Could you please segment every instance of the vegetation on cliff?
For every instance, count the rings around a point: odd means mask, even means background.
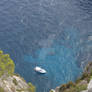
[[[71,82],[71,81],[66,84],[61,85],[58,90],[58,91],[55,92],[80,92],[87,89],[87,86],[89,82],[92,78],[92,62],[90,62],[86,67],[84,70],[84,71],[81,77],[76,80],[75,82]]]
[[[32,83],[28,83],[29,86],[28,91],[31,92],[35,92],[36,90]]]
[[[3,51],[0,50],[0,77],[5,74],[6,75],[12,75],[14,72],[15,65],[13,61],[10,57],[9,54],[4,54]]]
[[[36,88],[35,90],[35,86],[32,85],[32,83],[28,83],[28,85],[25,80],[17,74],[14,74],[15,66],[14,62],[13,61],[10,57],[9,54],[4,54],[3,51],[0,50],[0,92],[35,92]]]

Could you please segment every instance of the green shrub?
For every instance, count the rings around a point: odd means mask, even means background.
[[[0,77],[4,74],[11,75],[15,72],[14,71],[15,66],[13,61],[8,54],[3,54],[3,51],[0,50]]]
[[[74,83],[71,81],[66,84],[61,85],[60,89],[58,90],[61,92],[65,90],[70,88],[71,87],[75,87],[75,83]]]
[[[83,85],[77,85],[76,88],[77,92],[80,92],[87,89],[87,85],[85,84]]]
[[[49,92],[54,92],[52,90]]]
[[[31,92],[35,92],[36,91],[35,86],[32,85],[32,83],[28,83],[29,86],[28,91]]]
[[[16,79],[14,77],[13,82],[15,85],[18,85],[18,83]]]
[[[84,72],[81,77],[80,80],[83,80],[90,77],[90,74],[89,74],[85,72]]]
[[[71,86],[71,87],[66,89],[62,91],[58,91],[61,92],[80,92],[87,89],[87,85],[77,85],[74,87],[75,86]]]
[[[69,82],[66,84],[64,84],[60,87],[59,92],[80,92],[87,89],[87,84],[82,85],[76,84],[70,81],[71,82]]]
[[[90,76],[90,81],[92,78],[92,76]]]
[[[4,92],[4,90],[1,86],[0,88],[0,92]]]
[[[81,78],[79,78],[74,82],[77,84],[81,82]]]
[[[90,72],[90,76],[92,76],[92,69]]]
[[[59,92],[61,92],[65,90],[66,88],[67,90],[67,84],[65,84],[61,85],[61,87],[59,88]]]
[[[67,88],[74,87],[76,85],[71,81],[67,83]]]
[[[17,89],[17,92],[23,92],[25,90],[23,89]]]

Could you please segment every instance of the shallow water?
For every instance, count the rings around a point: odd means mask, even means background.
[[[59,85],[63,83],[65,83],[71,80],[74,81],[81,73],[83,68],[88,61],[92,61],[91,55],[92,51],[92,1],[90,0],[75,0],[77,1],[71,0],[20,0],[22,1],[17,0],[13,1],[14,0],[1,0],[0,3],[0,48],[11,55],[11,58],[15,61],[16,67],[15,71],[25,78],[25,80],[29,82],[30,80],[37,88],[37,92],[48,92],[50,88],[54,88]],[[34,67],[36,66],[40,66],[45,69],[47,70],[47,74],[41,75],[43,74],[38,74],[34,71]]]

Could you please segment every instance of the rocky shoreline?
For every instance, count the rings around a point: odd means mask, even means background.
[[[79,78],[74,82],[71,81],[66,84],[64,84],[60,86],[56,87],[56,89],[54,90],[49,91],[52,92],[92,92],[92,62],[88,63],[88,64],[85,68],[83,73],[81,77]]]
[[[15,67],[15,65],[12,59],[11,59],[9,54],[4,54],[3,51],[0,50],[0,92],[35,92],[35,86],[34,86],[30,83],[28,83],[21,77],[17,74],[14,73]]]
[[[0,79],[0,92],[35,92],[35,87],[30,83],[31,84],[26,83],[26,82],[23,78],[16,74],[15,74],[11,76],[9,76],[4,78],[3,75]]]

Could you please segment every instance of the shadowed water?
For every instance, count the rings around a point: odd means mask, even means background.
[[[74,81],[81,73],[83,68],[88,61],[92,61],[91,52],[92,54],[92,1],[90,0],[38,0],[20,0],[22,1],[16,0],[1,0],[0,3],[0,47],[5,53],[9,53],[14,61],[16,65],[16,67],[15,71],[25,78],[26,81],[29,82],[31,81],[37,88],[37,92],[49,92],[50,89],[55,87],[63,83],[65,83],[71,80]],[[46,69],[47,73],[48,74],[41,75],[43,74],[37,74],[34,70],[35,65],[36,66],[40,66],[45,69]]]

